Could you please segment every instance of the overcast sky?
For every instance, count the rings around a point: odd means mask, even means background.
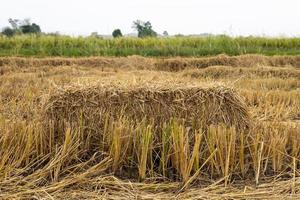
[[[7,18],[18,18],[16,19],[30,18],[32,22],[39,24],[44,32],[54,32],[58,31],[62,33],[74,35],[86,35],[96,31],[101,34],[110,34],[116,28],[120,28],[123,33],[129,33],[133,32],[132,23],[135,19],[148,20],[152,23],[154,30],[161,34],[165,29],[171,34],[193,34],[206,33],[240,35],[298,36],[300,36],[300,0],[1,0],[0,9],[0,28],[8,25]]]

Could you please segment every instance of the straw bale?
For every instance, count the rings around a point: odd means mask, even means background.
[[[134,84],[128,85],[111,83],[109,84],[99,84],[91,86],[71,86],[67,88],[57,90],[50,94],[46,101],[44,108],[43,120],[47,121],[62,122],[67,122],[73,126],[78,126],[83,119],[85,124],[91,130],[98,131],[102,131],[105,119],[108,116],[113,119],[117,119],[123,116],[129,119],[135,124],[143,120],[149,120],[159,127],[164,123],[174,119],[182,120],[187,126],[206,127],[213,124],[225,124],[229,126],[234,126],[239,130],[247,128],[250,123],[250,119],[247,108],[242,98],[231,88],[225,87],[221,85],[215,86],[190,85],[178,84]]]

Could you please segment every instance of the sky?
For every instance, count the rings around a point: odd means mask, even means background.
[[[156,32],[161,33],[166,30],[170,35],[177,34],[199,34],[203,33],[222,34],[227,34],[235,36],[243,35],[244,36],[252,35],[261,36],[300,36],[300,0],[25,0],[0,0],[0,27],[8,26],[8,18],[21,19],[30,18],[32,22],[39,24],[44,32],[58,32],[75,36],[80,35],[88,35],[92,32],[97,32],[100,34],[111,34],[114,29],[120,28],[123,34],[134,32],[132,25],[133,21],[138,19],[151,22],[153,28]]]

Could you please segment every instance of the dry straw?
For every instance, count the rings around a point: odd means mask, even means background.
[[[194,58],[174,57],[176,58],[150,58],[139,56],[117,57],[93,57],[71,58],[52,57],[46,58],[31,58],[9,57],[0,57],[0,67],[4,66],[21,67],[21,68],[28,67],[55,66],[75,66],[100,67],[104,68],[105,67],[116,69],[120,69],[124,68],[129,69],[144,69],[155,70],[178,71],[190,67],[203,68],[211,66],[225,66],[242,67],[265,66],[287,66],[300,67],[300,56],[266,56],[253,54],[237,56],[229,56],[221,54],[217,56]]]
[[[220,85],[197,85],[178,83],[170,83],[166,82],[160,83],[125,84],[117,83],[105,83],[92,86],[73,86],[63,89],[59,89],[50,94],[44,106],[44,111],[42,121],[54,135],[55,143],[64,143],[66,130],[79,133],[84,144],[79,148],[86,153],[78,156],[87,157],[98,152],[102,152],[113,159],[112,171],[126,177],[133,173],[141,179],[148,177],[155,177],[154,173],[158,173],[165,177],[175,178],[179,176],[184,182],[188,182],[191,174],[203,168],[203,164],[207,163],[217,151],[215,150],[210,151],[200,160],[201,139],[204,133],[212,132],[212,126],[233,127],[236,133],[244,133],[250,126],[250,119],[247,108],[240,96],[231,88]],[[228,172],[220,171],[216,174],[223,176],[229,176]],[[214,164],[210,167],[219,169],[220,165]],[[230,170],[230,166],[225,165],[223,169]],[[234,137],[231,142],[235,141],[239,137]],[[226,135],[224,141],[229,140]],[[204,143],[202,148],[206,148]],[[214,146],[219,145],[210,143]]]
[[[160,127],[163,123],[168,122],[173,119],[182,120],[186,126],[207,127],[210,125],[223,124],[230,126],[235,126],[238,130],[242,130],[248,127],[250,122],[248,112],[245,104],[239,95],[231,88],[220,86],[209,86],[176,84],[168,85],[167,83],[161,84],[145,84],[141,85],[137,84],[126,85],[118,84],[100,84],[93,86],[73,86],[53,92],[49,97],[45,105],[45,121],[65,122],[77,126],[84,120],[86,126],[92,130],[99,131],[103,130],[105,120],[108,115],[115,120],[123,116],[131,120],[135,123],[144,120],[153,121],[156,127]]]

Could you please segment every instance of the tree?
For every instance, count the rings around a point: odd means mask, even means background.
[[[15,30],[9,27],[5,27],[2,31],[2,34],[8,37],[10,37],[14,36],[16,32],[15,31]]]
[[[36,34],[41,32],[40,26],[34,23],[30,24],[20,26],[20,29],[23,34]]]
[[[140,20],[137,20],[133,22],[133,26],[132,27],[136,30],[138,31],[138,37],[142,38],[149,37],[156,37],[157,35],[157,34],[152,28],[152,26],[150,22],[149,21],[145,22],[144,22]]]
[[[169,36],[168,32],[166,31],[164,31],[163,34],[165,37]]]
[[[121,30],[119,29],[115,29],[112,33],[113,37],[115,38],[122,37],[123,36]]]
[[[15,29],[19,29],[20,21],[21,20],[9,18],[8,21],[10,24],[12,28],[12,29],[17,30]]]
[[[18,20],[20,19],[13,19],[11,18],[7,21],[10,23],[11,27],[12,28],[6,29],[7,33],[10,33],[13,29],[14,34],[18,33],[21,34],[36,34],[41,33],[41,29],[40,26],[35,23],[31,23],[30,20],[31,19]],[[5,34],[4,32],[3,34]]]

